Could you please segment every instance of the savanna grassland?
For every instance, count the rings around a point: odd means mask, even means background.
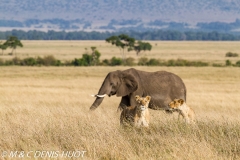
[[[61,152],[74,151],[86,151],[83,158],[79,157],[77,159],[168,159],[240,159],[240,153],[240,85],[240,72],[239,67],[134,67],[137,69],[151,72],[161,70],[172,72],[180,76],[186,84],[187,90],[187,103],[195,110],[197,121],[196,125],[186,125],[177,119],[177,114],[167,114],[162,111],[150,110],[151,119],[149,129],[121,128],[119,122],[120,113],[116,111],[121,98],[115,96],[105,98],[102,104],[94,111],[88,111],[95,98],[89,95],[97,93],[107,73],[111,71],[128,69],[128,67],[29,67],[11,66],[13,67],[0,67],[0,159],[12,159],[8,157],[3,157],[3,152],[8,154],[12,151],[22,151],[27,152],[32,151],[29,158],[25,155],[24,159],[50,159],[44,154],[40,157],[34,157],[35,151],[57,151]],[[209,42],[208,50],[202,51],[207,46],[207,42],[154,42],[159,49],[159,57],[170,58],[178,57],[194,58],[209,61],[225,61],[225,55],[227,51],[237,52],[239,42]],[[96,46],[103,56],[115,56],[120,53],[118,49],[114,48],[115,55],[106,42],[90,42],[83,46],[76,46],[78,51],[72,51],[70,55],[63,55],[66,46],[69,50],[79,43],[70,41],[68,45],[64,43],[51,48],[33,46],[31,52],[22,53],[31,47],[26,45],[35,42],[28,41],[23,48],[16,51],[21,56],[41,56],[53,54],[63,59],[71,59],[82,54],[86,47]],[[143,54],[150,57],[158,56],[154,50]],[[70,158],[58,156],[54,159],[70,159]],[[193,46],[197,47],[193,55]],[[218,43],[218,47],[210,45]],[[49,41],[44,43],[58,43]],[[162,52],[161,48],[167,52]],[[103,49],[106,44],[106,50]]]
[[[135,59],[142,57],[161,59],[166,60],[173,59],[177,59],[196,60],[205,62],[216,63],[220,63],[225,64],[226,59],[230,59],[234,63],[240,59],[237,57],[225,57],[225,54],[228,52],[238,53],[240,49],[240,42],[236,41],[220,41],[222,42],[214,41],[182,41],[178,42],[174,41],[147,41],[153,46],[151,51],[142,52],[137,58],[135,51],[127,52],[126,48],[125,50],[126,57],[132,57]],[[75,58],[81,58],[83,53],[91,53],[91,47],[93,46],[97,47],[97,49],[101,54],[100,60],[109,59],[113,57],[113,56],[121,58],[122,51],[118,48],[104,41],[26,41],[22,41],[24,48],[17,48],[17,56],[20,58],[44,56],[52,55],[58,59],[65,61],[73,60]],[[12,50],[8,49],[4,52],[4,56],[0,56],[1,59],[10,59],[13,57],[8,55]]]

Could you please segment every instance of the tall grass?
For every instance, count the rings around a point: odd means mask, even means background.
[[[177,121],[177,114],[166,114],[162,111],[158,111],[150,110],[151,119],[149,129],[121,128],[119,123],[120,113],[117,112],[117,107],[120,101],[118,97],[105,98],[102,104],[94,111],[88,111],[94,100],[90,95],[97,92],[104,78],[109,71],[120,69],[128,69],[125,67],[84,67],[80,68],[66,67],[3,67],[0,76],[0,153],[3,151],[64,151],[85,150],[84,159],[218,159],[240,159],[240,121],[239,117],[240,95],[239,89],[240,71],[235,68],[222,68],[204,67],[202,68],[184,67],[161,68],[157,67],[138,67],[137,69],[153,71],[160,70],[167,70],[175,73],[182,77],[187,87],[187,103],[195,110],[197,119],[196,125],[187,125],[181,121]]]

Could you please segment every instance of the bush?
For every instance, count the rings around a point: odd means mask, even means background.
[[[84,54],[83,53],[82,58],[77,59],[76,57],[72,62],[72,65],[77,66],[90,66],[91,65],[92,57],[92,56],[88,54]]]
[[[83,66],[90,66],[91,65],[92,57],[91,55],[87,54],[83,54],[82,56],[82,60]]]
[[[37,57],[36,60],[37,64],[40,65],[44,65],[44,61],[42,57]]]
[[[92,55],[91,58],[91,65],[98,65],[100,62],[99,57],[100,59],[101,53],[97,50],[95,50],[94,54],[94,58]]]
[[[225,56],[228,57],[238,57],[238,54],[237,53],[227,52]]]
[[[168,66],[191,66],[191,64],[186,60],[179,59],[177,60],[168,60],[167,65]]]
[[[84,66],[84,63],[82,58],[77,59],[76,57],[72,62],[71,64],[75,66]]]
[[[82,58],[78,58],[80,59],[76,58],[74,59],[71,64],[75,66],[88,66],[95,65],[99,64],[99,61],[100,53],[96,51],[95,54],[95,58],[93,61],[92,55],[87,54],[87,53],[82,55]]]
[[[126,61],[125,65],[128,66],[133,66],[137,64],[134,63],[135,59],[131,57],[130,57],[126,59]]]
[[[175,61],[173,60],[168,60],[167,62],[167,66],[175,66]]]
[[[157,59],[151,58],[153,59],[150,59],[147,63],[148,66],[156,66],[160,65],[160,63]]]
[[[34,58],[30,57],[22,59],[15,57],[13,59],[9,60],[5,60],[0,59],[0,66],[18,65],[27,66],[35,66],[39,65],[48,66],[63,66],[61,65],[70,66],[88,66],[95,65],[92,60],[92,55],[87,54],[83,54],[81,58],[75,58],[74,60],[70,61],[66,61],[63,63],[59,60],[57,60],[54,56],[50,56],[40,57]],[[209,66],[209,63],[200,61],[190,61],[182,59],[177,59],[175,60],[173,59],[166,61],[159,59],[155,59],[153,58],[149,60],[145,57],[141,57],[138,62],[137,65],[148,66],[193,66],[197,67],[202,66]],[[111,59],[104,59],[100,64],[99,56],[100,58],[100,54],[97,53],[95,59],[97,63],[96,65],[112,66],[123,65],[123,62],[121,58],[112,57]],[[235,63],[237,64],[231,64],[233,63],[229,60],[225,60],[225,65],[223,64],[219,64],[213,63],[212,66],[215,67],[233,66],[240,67],[240,60]],[[136,63],[134,63],[135,59],[131,57],[130,57],[125,60],[125,65],[130,66],[136,65]]]
[[[26,58],[21,61],[21,65],[26,66],[33,66],[37,64],[36,59],[35,59],[31,57],[27,58]]]
[[[56,59],[54,56],[50,55],[48,56],[46,56],[42,58],[43,57],[37,57],[36,60],[37,65],[50,66],[61,66],[62,64],[62,62],[61,61]]]
[[[122,59],[114,57],[111,59],[110,65],[113,66],[122,65],[123,63]]]
[[[6,66],[14,65],[13,61],[11,60],[6,60],[4,64]]]
[[[175,60],[171,59],[172,60],[168,60],[166,64],[168,66],[191,66],[191,65],[187,60],[179,59]]]
[[[166,65],[169,66],[197,66],[195,67],[204,66],[208,66],[209,64],[205,62],[197,61],[189,61],[181,59],[176,59],[178,60],[168,60]]]
[[[69,66],[73,66],[72,62],[74,61],[72,60],[73,61],[70,60],[66,60],[65,62],[60,65]]]
[[[144,57],[140,58],[138,61],[138,65],[144,66],[147,65],[148,61],[148,58]]]
[[[224,67],[224,65],[215,63],[213,63],[212,66],[215,67]]]
[[[188,65],[189,67],[190,64],[186,62],[188,61],[180,59],[179,59],[177,60],[169,60],[167,64],[169,66],[184,66]]]
[[[110,64],[110,61],[108,59],[104,59],[100,65],[107,66],[111,65]]]
[[[231,66],[232,64],[230,60],[226,60],[225,64],[227,65],[225,66]]]
[[[236,62],[236,66],[239,67],[240,67],[240,60]]]
[[[155,59],[153,58],[148,61],[148,59],[144,57],[142,58],[140,58],[138,64],[139,65],[157,66],[208,66],[209,64],[205,62],[197,61],[189,61],[182,59],[173,60],[173,59],[166,61]]]
[[[196,61],[192,61],[194,62],[190,62],[190,64],[186,66],[193,66],[200,67],[204,66],[208,66],[210,65],[206,62]]]
[[[62,66],[63,65],[61,61],[60,60],[56,60],[55,62],[55,66]]]
[[[54,56],[50,55],[48,56],[46,56],[42,59],[43,65],[48,66],[52,66],[56,65],[57,60],[56,60]]]
[[[20,65],[22,60],[19,58],[18,57],[14,57],[12,60],[13,64],[16,65]]]

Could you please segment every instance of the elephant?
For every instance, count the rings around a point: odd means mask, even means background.
[[[142,97],[151,96],[151,100],[149,104],[149,108],[155,110],[162,110],[169,111],[168,104],[173,100],[177,98],[182,99],[186,102],[186,89],[185,85],[180,77],[170,72],[164,71],[149,72],[138,70],[134,68],[129,68],[131,69],[113,71],[108,73],[99,90],[97,95],[91,95],[97,98],[95,100],[89,110],[95,110],[102,102],[105,96],[111,96],[115,95],[118,97],[122,97],[119,105],[117,110],[121,110],[127,106],[136,106],[137,104],[135,98],[136,94]]]

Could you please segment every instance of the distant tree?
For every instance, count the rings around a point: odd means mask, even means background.
[[[19,47],[23,47],[23,45],[19,39],[18,38],[14,36],[10,36],[7,40],[3,45],[7,46],[8,47],[12,48],[12,54],[13,54],[15,50],[15,56],[16,54],[16,48]]]
[[[99,64],[99,58],[101,54],[100,53],[96,48],[97,47],[92,46],[91,48],[92,52],[92,58],[91,65],[92,65],[96,66],[97,64],[98,62]]]
[[[111,43],[113,45],[114,45],[122,50],[122,58],[125,64],[125,56],[124,52],[125,48],[128,48],[128,51],[132,50],[133,47],[134,49],[135,39],[131,37],[129,37],[129,36],[125,34],[122,34],[118,36],[112,36],[106,39],[106,42]]]
[[[2,56],[4,51],[5,50],[7,49],[7,46],[3,44],[0,43],[0,49],[2,49]]]
[[[141,51],[146,51],[147,50],[151,51],[152,47],[152,45],[150,43],[146,42],[138,41],[134,46],[134,48],[133,48],[136,52],[137,56],[139,55]],[[131,51],[133,49],[131,48],[130,48]]]

